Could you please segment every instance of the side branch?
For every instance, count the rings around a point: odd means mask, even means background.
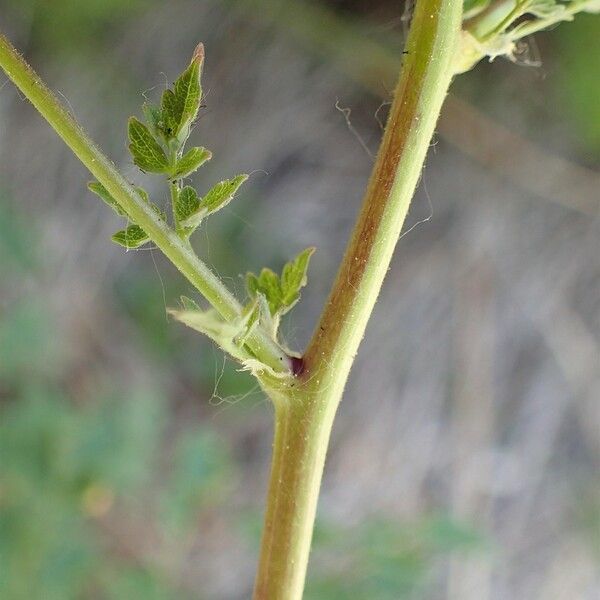
[[[217,276],[197,257],[189,243],[183,240],[142,200],[113,164],[98,148],[45,84],[4,36],[0,35],[0,66],[17,87],[22,92],[91,173],[106,189],[137,225],[141,227],[158,247],[225,320],[232,321],[241,315],[241,306]],[[289,357],[270,337],[261,327],[248,338],[247,343],[259,360],[278,372],[290,372],[291,368]]]

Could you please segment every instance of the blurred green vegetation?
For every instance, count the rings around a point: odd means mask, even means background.
[[[579,16],[571,23],[556,30],[557,44],[558,75],[554,80],[556,93],[561,102],[561,107],[575,126],[578,138],[593,154],[596,162],[600,160],[600,77],[598,73],[597,57],[600,56],[600,18],[596,15],[584,14]]]
[[[468,524],[460,522],[443,515],[433,515],[416,522],[404,524],[376,519],[368,521],[351,530],[321,525],[315,533],[314,554],[312,562],[313,574],[309,580],[305,596],[309,600],[333,600],[341,598],[352,600],[362,600],[366,598],[382,600],[396,600],[402,598],[424,598],[431,597],[432,574],[442,561],[451,556],[486,551],[485,540],[481,533]],[[337,565],[333,558],[338,557]]]

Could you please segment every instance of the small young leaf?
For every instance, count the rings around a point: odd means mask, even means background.
[[[188,137],[191,124],[196,117],[200,106],[201,94],[200,76],[204,55],[203,45],[199,44],[195,51],[190,64],[175,82],[173,90],[166,90],[163,94],[161,102],[163,125],[163,131],[167,139],[177,138],[181,145]]]
[[[97,195],[120,216],[127,216],[125,212],[116,201],[104,186],[100,183],[96,181],[92,181],[88,183],[88,189]]]
[[[213,309],[203,311],[187,307],[183,310],[175,310],[171,309],[167,312],[176,319],[191,328],[207,336],[225,351],[243,364],[253,357],[244,347],[236,342],[237,337],[242,333],[242,329],[238,323],[229,323],[223,320],[221,316]]]
[[[307,272],[311,256],[315,251],[315,247],[309,247],[303,251],[293,260],[287,263],[283,268],[281,278],[282,304],[286,308],[285,312],[292,308],[300,298],[300,289],[306,285],[307,281]]]
[[[177,162],[173,175],[174,178],[182,178],[187,177],[198,169],[198,168],[212,157],[212,153],[204,147],[193,147],[182,156]]]
[[[167,171],[169,166],[165,152],[155,139],[149,129],[135,117],[130,117],[128,127],[128,133],[130,141],[129,149],[134,159],[135,164],[144,171],[159,173],[163,173]]]
[[[246,273],[246,287],[251,300],[263,296],[268,304],[268,309],[273,320],[273,331],[276,331],[279,318],[288,312],[296,304],[300,297],[300,289],[306,285],[307,279],[306,275],[310,259],[315,250],[312,246],[303,251],[294,259],[286,264],[283,269],[280,277],[270,269],[264,267],[258,277],[252,273]]]
[[[198,223],[194,223],[192,218],[197,214],[200,208],[200,202],[196,190],[190,186],[185,186],[179,193],[175,205],[175,214],[178,222],[187,227],[197,226],[201,220],[198,220]]]
[[[189,66],[175,82],[174,87],[174,92],[177,102],[178,110],[180,111],[179,122],[179,130],[189,126],[196,117],[200,106],[201,98],[201,88],[200,79],[204,56],[204,47],[200,43],[196,48]]]
[[[268,303],[270,313],[272,316],[279,312],[282,306],[282,292],[278,275],[269,268],[263,268],[258,277],[252,273],[247,273],[246,278],[246,285],[249,295],[253,300],[262,294]]]
[[[132,249],[137,248],[151,240],[143,229],[137,225],[131,225],[123,230],[117,232],[112,236],[112,240],[116,243],[128,249]]]
[[[201,201],[201,207],[205,212],[205,217],[225,207],[233,198],[237,191],[248,178],[248,174],[241,174],[229,180],[225,180],[218,183],[206,194]]]

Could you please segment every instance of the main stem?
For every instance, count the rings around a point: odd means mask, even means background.
[[[241,305],[220,280],[197,256],[189,243],[178,236],[135,191],[129,182],[125,180],[113,163],[103,154],[40,78],[4,36],[0,35],[0,67],[39,112],[98,181],[102,184],[136,224],[143,228],[151,239],[189,281],[197,289],[225,320],[232,321],[241,315]],[[248,344],[258,358],[277,372],[289,372],[291,368],[289,358],[263,328],[257,328],[248,339]]]
[[[302,595],[320,485],[332,424],[350,369],[387,271],[417,184],[440,111],[451,81],[462,12],[462,0],[417,0],[401,73],[380,149],[368,186],[360,214],[328,300],[304,357],[304,368],[295,390],[275,399],[275,435],[265,523],[254,595],[255,600],[299,600]]]

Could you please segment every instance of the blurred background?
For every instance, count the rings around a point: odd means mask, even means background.
[[[504,60],[481,64],[453,84],[405,230],[339,410],[324,481],[306,594],[306,599],[588,600],[600,595],[599,415],[600,317],[599,209],[600,193],[600,17],[585,15],[531,40],[516,65]],[[192,290],[156,250],[126,252],[109,241],[120,220],[85,189],[90,176],[3,75],[0,82],[0,590],[2,600],[127,599],[241,600],[250,597],[259,540],[272,437],[272,411],[253,382],[201,336],[168,319],[164,309]],[[242,296],[242,273],[268,265],[277,269],[306,245],[317,245],[302,302],[282,326],[288,344],[302,350],[320,311],[361,200],[393,89],[406,26],[403,3],[386,0],[323,0],[309,4],[287,0],[52,0],[0,0],[0,30],[9,36],[130,180],[146,184],[156,201],[167,199],[159,178],[141,177],[126,151],[125,122],[181,72],[198,40],[206,43],[205,107],[190,141],[211,148],[215,157],[194,179],[202,188],[240,171],[253,173],[238,199],[197,234],[197,250]]]

